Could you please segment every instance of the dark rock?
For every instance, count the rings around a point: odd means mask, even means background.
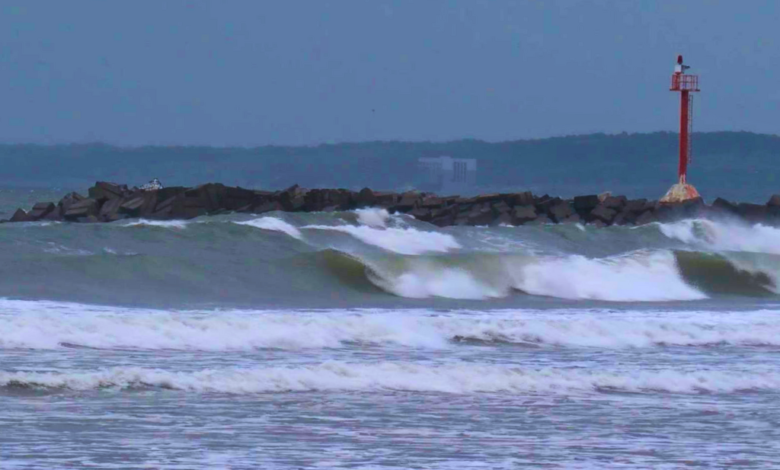
[[[578,196],[574,198],[573,203],[575,211],[579,213],[588,213],[595,209],[600,203],[598,195],[588,195],[586,196]]]
[[[108,182],[96,182],[95,186],[89,189],[89,197],[98,201],[105,201],[124,197],[128,192],[127,186]]]
[[[377,198],[372,190],[366,187],[364,188],[356,195],[355,200],[357,207],[369,207],[373,206],[377,204]]]
[[[537,219],[537,213],[535,207],[532,205],[525,205],[523,206],[516,206],[512,214],[513,216],[513,224],[518,225]]]
[[[718,211],[726,213],[736,213],[737,209],[736,205],[722,198],[718,197],[712,204],[712,208]]]
[[[769,213],[767,205],[762,205],[745,203],[741,203],[737,206],[736,213],[738,214],[746,220],[753,223],[765,222]]]
[[[376,199],[375,205],[386,208],[395,205],[399,199],[399,195],[395,193],[389,192],[373,192]]]
[[[502,195],[498,194],[488,194],[484,195],[480,195],[473,198],[474,202],[479,204],[490,203],[496,202],[502,199]]]
[[[780,194],[775,194],[770,198],[766,205],[768,206],[775,207],[780,207]]]
[[[659,221],[654,211],[644,211],[634,222],[637,226],[644,225]]]
[[[559,201],[549,208],[548,213],[555,222],[560,222],[572,216],[574,213],[569,203],[565,201]]]
[[[603,205],[599,205],[590,212],[591,218],[602,222],[606,224],[611,224],[617,214],[615,210],[608,208]]]
[[[581,223],[582,221],[581,217],[578,214],[574,213],[565,219],[559,222],[562,223]]]
[[[640,213],[650,209],[647,204],[647,199],[638,199],[636,200],[632,200],[626,201],[625,205],[623,209],[624,211],[634,213]]]
[[[132,217],[151,217],[156,211],[156,207],[158,200],[158,191],[140,191],[133,194],[131,198],[127,200],[123,200],[117,211],[119,213]],[[109,201],[105,204],[108,204],[114,201]],[[114,208],[112,205],[110,209]]]
[[[504,200],[500,200],[499,202],[493,204],[492,207],[493,211],[497,214],[499,214],[510,213],[512,209],[511,208]]]
[[[68,210],[70,206],[77,202],[84,200],[85,198],[78,193],[72,192],[63,197],[59,202],[58,205],[63,216]]]
[[[62,207],[58,205],[56,206],[55,206],[54,210],[45,215],[41,220],[50,221],[62,221],[63,219],[63,214]]]
[[[511,206],[525,206],[534,204],[534,195],[529,191],[525,192],[507,195],[505,198]]]
[[[25,222],[33,220],[29,217],[28,213],[21,209],[17,209],[10,219],[8,220],[11,222]]]
[[[430,223],[440,227],[455,225],[455,215],[452,213],[447,213],[434,218],[430,222]]]
[[[279,202],[274,201],[272,202],[267,202],[260,205],[255,208],[252,212],[257,214],[261,214],[269,212],[278,211],[283,211],[284,209]]]
[[[79,219],[97,215],[98,209],[98,204],[96,200],[90,198],[86,198],[76,202],[72,203],[64,213],[64,219],[75,221]]]
[[[627,198],[624,196],[609,196],[600,204],[609,209],[612,209],[620,212],[627,203]]]
[[[251,204],[258,199],[254,191],[238,187],[224,187],[224,191],[218,203],[219,204],[219,208],[228,211],[235,211],[246,206]],[[158,198],[163,196],[158,194]],[[165,200],[164,196],[163,198],[159,200]]]
[[[467,217],[468,225],[481,226],[490,225],[494,218],[493,212],[488,203],[481,206],[474,206],[474,209],[469,213]]]
[[[56,207],[53,203],[49,202],[40,202],[36,203],[28,215],[30,220],[41,220],[56,209]]]
[[[636,213],[631,211],[625,210],[622,212],[618,213],[615,217],[612,222],[613,225],[630,225],[634,223],[638,217]]]
[[[445,202],[443,198],[432,196],[426,196],[419,202],[419,206],[424,208],[431,209],[435,209],[439,208],[443,206]]]
[[[101,207],[98,215],[99,219],[105,222],[111,222],[122,219],[128,217],[124,214],[120,214],[119,210],[124,201],[120,198],[116,198],[106,201]]]
[[[409,212],[408,214],[414,217],[418,220],[427,222],[433,219],[432,215],[431,210],[426,208],[418,207]]]
[[[399,201],[393,206],[392,210],[399,212],[407,212],[412,210],[417,204],[421,197],[420,193],[414,192],[407,192],[402,194]]]
[[[548,196],[544,196],[536,201],[535,205],[537,213],[551,215],[550,210],[553,206],[557,205],[563,201],[559,197],[552,198]]]

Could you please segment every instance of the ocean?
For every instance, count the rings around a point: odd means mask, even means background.
[[[375,208],[339,213],[285,213],[220,215],[185,221],[125,220],[110,224],[25,223],[0,226],[0,469],[110,468],[115,469],[411,469],[610,468],[776,468],[780,446],[780,229],[728,220],[692,220],[635,227],[596,228],[577,224],[511,227],[437,227]],[[37,200],[57,200],[61,193],[0,190],[0,219]]]

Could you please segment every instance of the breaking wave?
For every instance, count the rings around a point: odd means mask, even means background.
[[[780,228],[765,226],[760,224],[748,225],[743,222],[732,221],[728,222],[718,222],[700,219],[664,224],[659,224],[660,231],[667,237],[700,247],[706,247],[718,251],[762,253],[780,255]]]
[[[407,255],[416,255],[434,252],[443,253],[460,248],[461,246],[452,235],[433,231],[423,231],[412,228],[376,228],[365,225],[358,226],[346,225],[331,226],[323,225],[306,225],[302,229],[334,231],[348,234],[364,243],[378,247],[391,252]]]
[[[117,367],[97,371],[29,372],[0,372],[0,388],[34,388],[75,390],[161,388],[191,392],[241,394],[321,391],[339,392],[343,391],[372,392],[396,391],[431,392],[458,394],[481,393],[546,394],[564,395],[574,393],[622,392],[639,393],[730,393],[746,391],[780,391],[780,376],[776,373],[742,373],[714,371],[683,372],[675,370],[664,370],[625,372],[592,372],[568,369],[528,369],[491,365],[464,364],[435,366],[410,363],[355,364],[334,361],[314,365],[244,369],[209,369],[193,372],[172,372],[164,370],[133,367]]]
[[[241,351],[268,348],[295,350],[301,349],[350,347],[355,344],[392,344],[416,348],[445,349],[456,347],[463,341],[498,342],[512,344],[562,347],[641,348],[664,346],[708,347],[721,345],[771,347],[780,347],[780,318],[775,310],[719,314],[712,312],[676,313],[623,311],[619,316],[604,310],[582,311],[550,311],[527,310],[484,312],[468,311],[449,314],[432,314],[427,311],[403,311],[383,310],[356,312],[342,310],[324,311],[251,311],[183,312],[91,306],[76,304],[0,300],[0,349],[57,349],[65,347],[84,347],[96,349],[179,350],[200,351]]]
[[[234,222],[235,224],[249,226],[265,230],[281,232],[286,234],[298,240],[302,240],[301,232],[294,226],[280,219],[272,217],[264,217],[247,221],[242,221]]]

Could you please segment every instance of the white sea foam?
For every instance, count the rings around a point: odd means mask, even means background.
[[[184,229],[188,226],[188,222],[183,220],[155,220],[139,219],[139,220],[130,222],[123,225],[123,227],[129,227],[146,226],[159,227],[179,229]]]
[[[589,299],[611,301],[656,301],[705,299],[706,295],[685,283],[677,269],[675,258],[672,253],[664,251],[649,254],[637,252],[624,256],[601,259],[590,259],[583,256],[575,255],[559,258],[542,259],[519,269],[509,269],[515,280],[515,287],[529,294],[549,296],[570,299]]]
[[[413,347],[438,349],[455,347],[454,338],[569,347],[642,348],[664,345],[695,346],[729,345],[780,347],[780,318],[777,311],[737,312],[644,312],[592,310],[467,312],[444,314],[422,310],[402,311],[274,311],[179,312],[92,306],[62,303],[0,300],[0,348],[58,349],[70,344],[86,347],[154,350],[167,349],[202,351],[237,351],[264,348],[297,349],[350,347],[354,344],[392,344]]]
[[[358,209],[354,211],[358,216],[358,222],[362,225],[378,228],[386,228],[387,222],[390,218],[390,214],[386,209],[370,208]]]
[[[253,227],[265,230],[276,231],[284,233],[301,241],[302,237],[301,232],[294,226],[283,220],[272,217],[263,217],[247,221],[236,222],[232,222],[239,225],[253,226]]]
[[[243,394],[298,391],[358,391],[362,392],[399,391],[433,392],[459,394],[487,392],[525,394],[569,394],[576,392],[620,391],[646,393],[730,393],[742,391],[780,391],[780,375],[769,370],[751,374],[727,371],[706,371],[686,372],[675,370],[616,372],[605,371],[591,372],[575,369],[530,369],[493,365],[459,364],[435,366],[412,363],[392,363],[358,364],[331,361],[319,364],[291,367],[209,369],[193,372],[181,372],[133,367],[118,367],[94,371],[66,370],[59,372],[0,372],[0,386],[22,386],[89,390],[103,388],[130,388],[157,387],[192,392]]]
[[[503,260],[498,258],[481,263],[465,262],[457,268],[430,259],[407,260],[401,273],[387,271],[373,266],[369,279],[380,288],[396,295],[413,298],[438,297],[458,299],[482,299],[507,296],[514,289],[530,294],[569,299],[585,299],[609,301],[659,301],[703,299],[707,296],[686,283],[678,271],[675,258],[671,251],[655,252],[635,252],[622,256],[599,259],[592,259],[578,255],[556,256],[507,256]]]
[[[659,224],[660,231],[667,237],[700,247],[721,251],[749,252],[773,254],[780,255],[780,229],[759,224],[751,226],[741,222],[733,221],[687,220],[673,223]]]
[[[452,235],[436,232],[422,231],[412,228],[375,228],[364,225],[359,226],[345,225],[332,226],[320,225],[311,225],[302,227],[303,229],[335,231],[348,234],[367,244],[379,247],[396,253],[408,255],[417,255],[432,252],[444,253],[462,247]]]
[[[480,281],[465,269],[440,267],[436,268],[417,267],[419,269],[412,270],[394,278],[370,276],[371,280],[382,289],[400,296],[410,298],[419,298],[438,297],[456,299],[467,299],[478,300],[490,298],[505,297],[509,292],[508,285],[496,286]]]

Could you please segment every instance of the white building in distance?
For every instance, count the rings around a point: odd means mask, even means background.
[[[476,177],[477,163],[476,159],[457,159],[447,156],[441,156],[434,158],[422,158],[418,159],[418,165],[420,169],[425,175],[425,185],[436,191],[442,195],[453,195],[471,189],[476,183]]]

